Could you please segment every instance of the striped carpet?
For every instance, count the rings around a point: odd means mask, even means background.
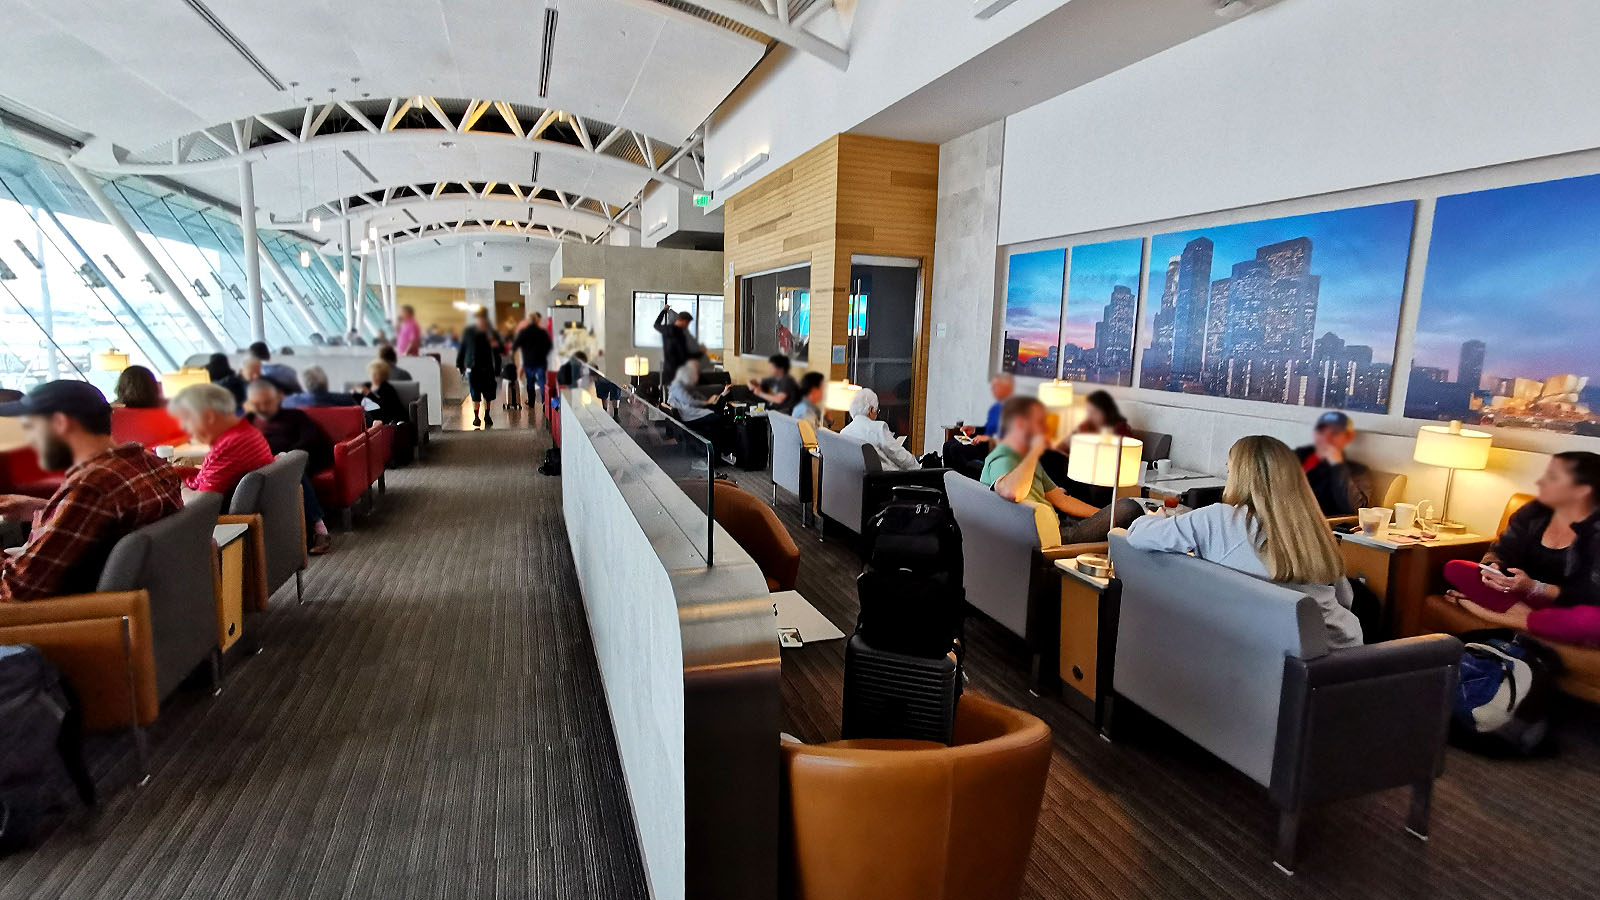
[[[154,779],[143,789],[132,785],[131,743],[121,736],[95,739],[90,755],[104,797],[97,812],[72,811],[40,846],[0,861],[0,900],[110,900],[114,898],[540,898],[625,900],[647,896],[622,778],[561,518],[559,480],[534,473],[546,442],[541,432],[502,429],[437,435],[427,462],[388,474],[389,489],[378,510],[308,570],[305,606],[295,606],[292,586],[277,595],[272,609],[250,625],[266,645],[260,656],[231,661],[224,693],[214,699],[203,687],[179,692],[152,731]]]
[[[1023,894],[1028,900],[1174,898],[1361,898],[1495,900],[1511,897],[1592,898],[1600,881],[1600,709],[1573,702],[1559,710],[1560,753],[1552,759],[1493,761],[1452,749],[1434,798],[1431,842],[1418,842],[1403,833],[1409,793],[1402,789],[1309,812],[1302,827],[1301,859],[1295,877],[1284,876],[1270,865],[1277,818],[1263,789],[1156,722],[1124,715],[1115,746],[1101,740],[1091,725],[1053,698],[1030,696],[1025,654],[1009,635],[988,620],[972,619],[967,628],[969,689],[1032,712],[1052,726],[1056,747]],[[844,641],[832,641],[782,651],[784,728],[808,743],[839,738]],[[797,590],[848,634],[858,609],[854,579],[862,564],[856,555],[832,537],[820,543],[814,530],[801,529],[794,497],[780,493],[778,512],[802,551]],[[750,493],[769,500],[772,485],[763,473],[730,472]]]

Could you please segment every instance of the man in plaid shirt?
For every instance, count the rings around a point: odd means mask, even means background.
[[[116,445],[110,434],[111,408],[99,390],[86,382],[56,381],[39,386],[22,399],[0,405],[0,416],[20,417],[45,470],[67,470],[62,485],[48,501],[18,495],[0,495],[0,515],[12,518],[34,517],[35,529],[20,553],[0,561],[0,602],[19,602],[93,590],[109,552],[120,538],[177,511],[182,505],[179,472],[135,443]]]

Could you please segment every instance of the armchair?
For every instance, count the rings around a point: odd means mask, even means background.
[[[813,497],[812,474],[812,457],[809,448],[816,445],[816,436],[808,424],[782,413],[769,410],[767,416],[771,436],[770,466],[773,489],[772,501],[775,507],[779,487],[797,496],[800,503],[803,524],[811,509]]]
[[[280,455],[270,464],[245,475],[236,487],[228,512],[220,521],[247,525],[252,557],[255,561],[255,589],[251,591],[253,609],[264,611],[272,594],[293,577],[295,582],[297,599],[303,600],[301,577],[307,561],[305,521],[301,482],[308,457],[304,451],[294,450]]]
[[[1122,532],[1113,532],[1109,548],[1122,588],[1113,682],[1115,704],[1133,702],[1265,788],[1280,814],[1275,864],[1290,875],[1295,865],[1299,822],[1308,806],[1406,785],[1413,790],[1408,832],[1425,839],[1433,780],[1443,771],[1445,741],[1462,642],[1440,634],[1329,651],[1324,623],[1314,600],[1290,586],[1276,584],[1188,556],[1134,550]],[[1114,714],[1104,728],[1109,737]]]
[[[798,548],[774,512],[756,497],[729,482],[718,480],[713,482],[713,507],[716,520],[756,562],[766,580],[768,590],[774,592],[793,590],[798,573],[800,553]]]
[[[1369,500],[1371,506],[1393,508],[1395,504],[1403,500],[1408,482],[1407,475],[1368,469],[1367,477],[1371,488],[1371,496]],[[1328,517],[1330,526],[1349,525],[1358,524],[1358,515]]]
[[[815,434],[822,462],[821,467],[818,511],[826,520],[831,520],[857,535],[864,533],[867,522],[889,498],[893,487],[907,484],[942,488],[946,469],[884,470],[878,452],[866,442],[826,429],[819,429]]]

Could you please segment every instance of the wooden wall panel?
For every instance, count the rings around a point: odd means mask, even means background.
[[[466,292],[463,288],[429,287],[396,285],[397,306],[413,306],[419,323],[425,330],[429,324],[436,325],[442,330],[460,332],[465,323],[466,313],[454,307],[456,302],[466,302]]]
[[[938,146],[855,135],[836,135],[728,200],[725,206],[725,258],[734,275],[725,286],[726,366],[739,381],[766,373],[764,358],[739,356],[736,348],[739,324],[737,296],[740,276],[809,261],[812,278],[810,358],[803,368],[825,372],[830,379],[846,377],[847,365],[830,363],[834,343],[844,344],[847,330],[850,256],[854,254],[909,257],[923,262],[915,359],[916,374],[912,444],[919,447],[925,398],[927,329],[920,311],[926,308],[931,277],[937,193]]]

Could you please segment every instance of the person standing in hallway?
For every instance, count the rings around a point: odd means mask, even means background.
[[[526,326],[522,328],[513,340],[512,351],[517,358],[519,374],[526,385],[527,397],[530,406],[537,407],[542,400],[549,356],[553,348],[553,342],[544,325],[543,318],[539,313],[532,313]]]
[[[395,335],[394,347],[399,355],[408,356],[419,355],[422,344],[422,334],[420,326],[415,317],[414,307],[407,305],[401,307]]]
[[[504,349],[500,336],[492,327],[487,310],[481,306],[475,309],[472,323],[468,325],[461,338],[457,353],[456,368],[466,378],[473,405],[473,426],[493,427],[492,405],[497,395],[501,361]]]
[[[688,329],[694,317],[686,311],[675,312],[669,307],[665,307],[652,325],[656,331],[662,334],[663,350],[662,383],[670,386],[678,369],[689,360],[699,358],[704,355],[704,351],[689,333]]]

